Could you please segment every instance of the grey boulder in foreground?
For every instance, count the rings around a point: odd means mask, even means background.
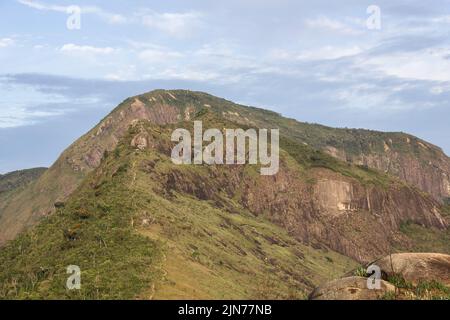
[[[395,254],[392,254],[372,263],[380,267],[384,278],[391,277],[395,275],[401,275],[404,280],[413,284],[417,284],[423,281],[438,281],[447,286],[450,286],[450,255],[437,253],[399,253]]]
[[[386,281],[395,277],[413,285],[417,285],[424,282],[430,282],[434,281],[446,286],[450,286],[450,255],[435,253],[398,253],[384,257],[368,265],[375,265],[379,267],[381,272],[380,289],[369,289],[367,283],[368,279],[364,277],[350,276],[328,282],[318,287],[310,294],[309,299],[314,300],[374,300],[381,299],[397,291],[394,285]]]
[[[368,289],[367,284],[367,278],[362,277],[352,276],[353,277],[348,277],[331,281],[317,288],[310,294],[309,299],[312,300],[375,300],[380,299],[387,293],[395,291],[395,287],[386,281],[381,280],[381,288],[377,290]]]

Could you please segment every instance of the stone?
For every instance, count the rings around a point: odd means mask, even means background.
[[[395,287],[391,284],[381,279],[381,285],[380,289],[368,289],[367,284],[368,279],[363,277],[352,276],[331,281],[317,288],[310,294],[309,299],[312,300],[377,300],[383,298],[386,294],[395,292]]]
[[[396,254],[392,254],[372,263],[380,267],[381,271],[385,278],[396,275],[403,277],[406,281],[416,285],[421,282],[435,280],[450,287],[450,255],[438,253],[398,253]]]
[[[134,137],[131,143],[131,146],[135,147],[140,150],[143,150],[147,148],[148,146],[148,134],[146,133],[140,133]]]

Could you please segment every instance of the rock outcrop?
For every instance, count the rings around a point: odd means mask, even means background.
[[[316,288],[309,296],[309,300],[376,300],[384,298],[387,294],[395,292],[395,287],[391,284],[383,280],[380,281],[380,289],[369,289],[367,285],[368,278],[353,276],[350,277],[334,280]]]
[[[350,161],[356,164],[373,168],[385,173],[398,177],[404,181],[434,196],[436,200],[441,201],[450,197],[450,159],[438,148],[427,143],[416,141],[415,143],[421,148],[424,155],[413,155],[409,153],[402,153],[390,148],[386,143],[385,152],[381,153],[370,152],[366,154],[353,155],[349,155],[343,150],[339,150],[330,147],[323,149],[328,153],[333,156],[344,161]],[[410,146],[413,142],[405,137],[405,144]],[[429,154],[424,153],[428,150]]]
[[[387,254],[395,243],[407,244],[408,240],[398,232],[402,223],[411,222],[430,228],[435,228],[443,230],[447,228],[447,224],[438,211],[439,205],[433,198],[425,196],[413,188],[403,185],[394,183],[386,189],[372,185],[365,186],[355,180],[325,169],[316,169],[311,172],[317,182],[313,184],[306,184],[300,179],[289,168],[282,166],[278,175],[261,179],[257,182],[238,182],[245,185],[242,195],[243,205],[251,211],[258,215],[264,215],[276,223],[282,226],[303,241],[313,243],[318,242],[324,244],[337,251],[353,258],[361,262],[368,262],[380,256]]]
[[[386,279],[394,276],[399,275],[406,281],[415,285],[419,284],[421,282],[439,281],[445,285],[450,286],[450,255],[435,253],[397,253],[385,257],[374,262],[372,264],[379,266],[383,276]]]
[[[378,266],[381,272],[380,289],[375,289],[368,284],[374,280],[365,277],[353,276],[349,274],[346,277],[328,282],[318,287],[309,295],[309,299],[316,300],[366,300],[389,299],[448,299],[450,290],[450,255],[435,253],[399,253],[386,256],[365,266]],[[387,281],[392,281],[395,286],[389,282]]]

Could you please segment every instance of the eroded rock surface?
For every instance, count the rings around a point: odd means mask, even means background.
[[[438,281],[450,287],[450,255],[435,253],[397,253],[385,257],[372,263],[382,268],[381,270],[385,277],[391,277],[397,275],[399,275],[408,282],[415,284],[422,282]]]
[[[334,280],[323,285],[317,288],[310,294],[309,299],[312,300],[375,300],[382,299],[387,294],[395,291],[395,287],[391,284],[381,279],[380,289],[369,289],[367,285],[367,278],[354,276],[345,278]]]

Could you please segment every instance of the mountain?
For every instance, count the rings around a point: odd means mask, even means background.
[[[6,206],[11,198],[17,193],[19,192],[35,181],[45,172],[46,168],[31,168],[33,169],[22,170],[11,172],[0,176],[0,213],[3,212],[1,208]]]
[[[164,91],[158,90],[130,98],[124,101],[94,128],[68,148],[48,171],[34,184],[13,198],[10,204],[0,211],[0,244],[13,238],[24,229],[35,224],[42,217],[52,212],[54,203],[64,199],[72,193],[86,175],[99,165],[104,152],[113,150],[131,123],[140,119],[148,120],[156,124],[174,123],[183,119],[187,120],[200,110],[210,105],[212,112],[238,124],[263,128],[280,128],[283,135],[293,141],[325,152],[341,160],[355,164],[365,166],[393,175],[430,194],[439,202],[447,201],[450,196],[449,188],[450,160],[440,149],[415,137],[401,133],[384,133],[366,130],[344,129],[336,129],[314,124],[302,123],[292,119],[287,119],[271,111],[239,105],[204,93],[181,90]]]
[[[23,190],[28,190],[30,185],[40,178],[47,169],[45,168],[31,168],[33,169],[22,170],[16,171],[2,175],[0,175],[0,220],[8,226],[9,225],[20,224],[20,221],[14,221],[15,219],[14,215],[2,217],[2,214],[5,208],[9,206],[13,202],[14,202],[18,194],[21,194]]]
[[[2,175],[0,173],[0,194],[12,191],[18,188],[25,186],[39,178],[47,168],[33,168],[31,169],[21,170],[12,172]]]
[[[448,207],[443,203],[442,194],[428,192],[419,184],[411,184],[410,178],[370,168],[376,161],[358,162],[358,153],[374,160],[379,155],[392,156],[391,163],[411,158],[423,167],[414,167],[418,175],[425,176],[429,169],[426,158],[448,164],[448,158],[437,148],[416,138],[400,133],[381,133],[363,130],[333,129],[317,125],[300,123],[269,111],[243,106],[202,93],[179,90],[167,91],[157,90],[125,100],[95,127],[69,147],[41,177],[16,194],[2,210],[0,217],[0,234],[4,242],[13,239],[0,250],[0,297],[10,298],[301,298],[320,283],[338,277],[362,263],[369,262],[393,252],[430,248],[443,253],[450,253],[448,238]],[[202,120],[204,128],[280,128],[280,170],[275,176],[260,176],[258,165],[203,165],[181,166],[173,164],[170,158],[173,143],[169,139],[176,127],[193,131],[193,120]],[[83,272],[83,290],[72,292],[65,289],[66,267],[72,264],[79,265]],[[345,153],[345,162],[338,153],[340,149]]]

